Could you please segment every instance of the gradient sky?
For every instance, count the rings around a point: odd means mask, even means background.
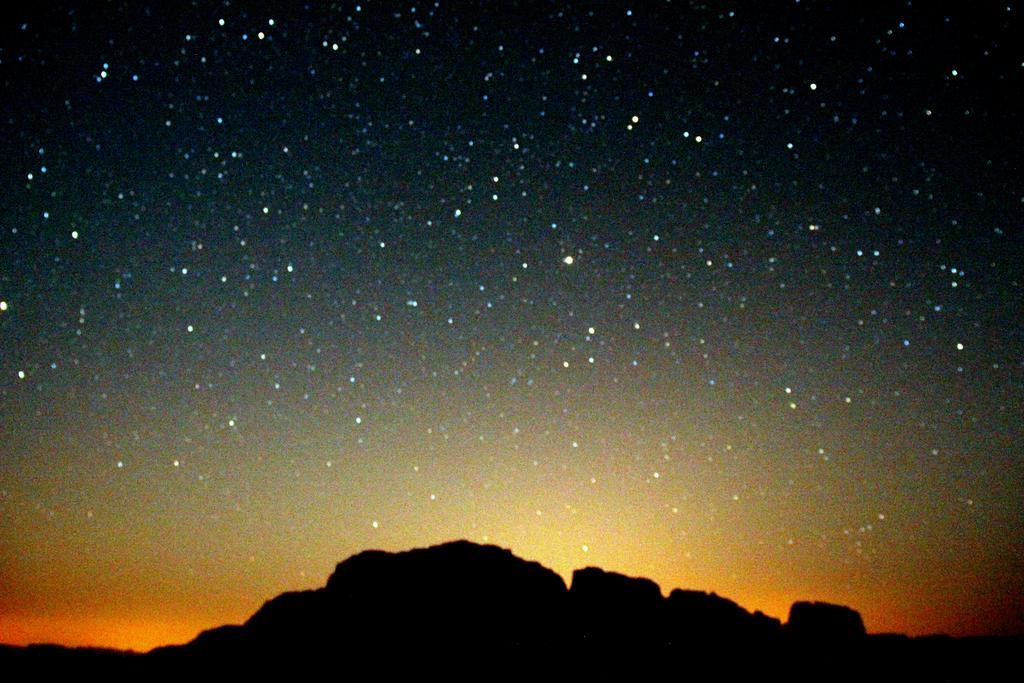
[[[1024,633],[1022,241],[1024,117],[1015,102],[1024,88],[1023,28],[1018,3],[965,3],[951,15],[920,1],[857,13],[857,3],[362,3],[233,3],[37,3],[3,19],[0,38],[0,643],[55,642],[141,648],[191,639],[200,629],[242,620],[279,591],[321,586],[337,561],[368,547],[397,550],[459,538],[499,544],[564,574],[587,564],[653,578],[662,586],[711,590],[783,619],[795,599],[829,600],[858,608],[871,632]]]

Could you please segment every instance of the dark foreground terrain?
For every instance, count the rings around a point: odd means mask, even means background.
[[[144,654],[52,646],[0,647],[0,670],[28,676],[48,673],[148,676],[183,674],[204,679],[288,670],[290,676],[323,680],[377,680],[405,674],[426,674],[444,679],[570,678],[688,680],[976,680],[1006,677],[1022,650],[1019,638],[912,638],[896,635],[866,635],[860,615],[850,608],[822,603],[795,602],[785,623],[713,594],[675,589],[665,598],[656,583],[588,567],[575,572],[569,589],[557,573],[500,548],[459,541],[400,553],[365,551],[340,563],[324,588],[283,594],[271,599],[244,624],[224,626],[203,632],[186,645],[160,647]]]

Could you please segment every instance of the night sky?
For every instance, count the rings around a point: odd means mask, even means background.
[[[562,573],[589,565],[655,579],[662,586],[711,590],[782,619],[795,599],[829,600],[859,608],[869,631],[1011,633],[1024,632],[1024,337],[1022,333],[1024,93],[1023,8],[1014,3],[894,3],[859,15],[860,3],[579,3],[363,3],[133,3],[34,4],[3,17],[0,40],[0,641],[82,643],[138,648],[188,640],[203,628],[242,620],[279,591],[321,586],[337,561],[368,547],[398,550],[460,538],[499,544]]]

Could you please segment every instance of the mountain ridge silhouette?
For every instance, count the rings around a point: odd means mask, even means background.
[[[772,642],[794,637],[824,641],[853,640],[867,636],[859,613],[847,607],[818,602],[794,603],[799,629],[793,633],[777,619],[756,611],[752,613],[715,593],[675,589],[666,597],[656,583],[648,578],[628,576],[591,566],[575,570],[569,587],[557,573],[535,561],[523,560],[505,548],[461,540],[397,552],[366,550],[339,563],[323,588],[283,593],[265,602],[245,623],[208,629],[187,644],[154,649],[156,655],[234,653],[251,646],[299,651],[324,646],[339,636],[360,652],[378,647],[372,634],[386,632],[392,646],[419,649],[444,647],[444,643],[459,642],[462,647],[486,644],[493,648],[527,649],[565,647],[597,647],[610,643],[666,649],[685,641],[709,642],[724,639]],[[562,625],[556,634],[551,624]]]
[[[9,663],[107,667],[198,668],[209,671],[268,666],[291,662],[345,665],[351,671],[414,671],[429,665],[460,666],[465,676],[502,661],[503,674],[531,675],[543,661],[547,672],[584,666],[597,675],[619,666],[651,674],[679,669],[729,680],[782,672],[786,679],[885,680],[928,674],[943,680],[971,680],[980,662],[1002,661],[1020,642],[1016,639],[912,639],[899,635],[868,636],[859,613],[846,606],[802,601],[794,603],[786,623],[712,593],[674,588],[666,597],[654,581],[588,566],[574,571],[569,587],[560,575],[539,563],[519,558],[507,549],[461,540],[398,552],[366,550],[339,562],[323,587],[282,593],[268,600],[242,624],[206,629],[186,644],[162,646],[142,655],[54,647],[0,648],[0,661]]]

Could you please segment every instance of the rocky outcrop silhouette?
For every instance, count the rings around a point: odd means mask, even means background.
[[[794,637],[807,640],[830,641],[855,639],[866,637],[866,631],[860,614],[849,607],[822,602],[811,602],[802,601],[794,603],[791,607],[786,627],[787,632]]]
[[[378,679],[422,673],[429,669],[446,679],[608,677],[611,671],[628,668],[630,678],[742,680],[978,680],[984,666],[994,671],[1015,659],[1020,639],[949,639],[866,636],[861,615],[846,606],[807,602],[794,603],[787,625],[712,593],[675,589],[666,598],[655,582],[589,567],[575,571],[569,588],[555,572],[495,546],[460,541],[397,553],[366,551],[339,563],[323,588],[284,593],[268,601],[244,623],[205,631],[185,645],[161,647],[143,655],[53,647],[0,648],[0,663],[8,670],[67,674],[129,672],[139,676],[172,673],[239,676],[241,672],[265,675],[269,665],[330,672],[329,679]]]
[[[592,567],[574,571],[568,601],[572,637],[578,639],[578,645],[597,647],[615,646],[624,647],[635,647],[643,643],[655,643],[664,639],[664,600],[660,589],[656,583],[646,578],[634,578]]]
[[[234,669],[283,662],[315,663],[319,669],[344,662],[344,671],[375,679],[390,675],[411,676],[435,669],[448,679],[521,678],[532,680],[623,677],[631,679],[837,681],[976,680],[980,662],[1008,662],[1016,643],[1009,641],[906,639],[866,636],[861,615],[847,607],[817,602],[794,603],[786,624],[713,593],[676,589],[665,596],[654,581],[589,567],[574,571],[569,588],[555,572],[498,547],[460,541],[397,553],[367,551],[339,563],[323,589],[283,594],[267,602],[245,624],[206,631],[188,645],[154,651],[148,658],[174,665]]]
[[[854,610],[821,603],[800,603],[794,607],[796,623],[793,629],[759,612],[751,613],[732,601],[712,593],[675,589],[665,598],[656,582],[591,567],[575,570],[569,588],[555,572],[496,546],[459,541],[397,553],[370,550],[339,563],[323,589],[284,593],[268,601],[241,626],[227,626],[205,632],[185,646],[158,649],[154,654],[166,656],[261,656],[270,653],[310,654],[343,651],[357,657],[397,649],[404,652],[549,653],[558,651],[582,653],[706,650],[710,647],[770,647],[789,638],[804,638],[809,631],[825,638],[847,638],[862,621]]]
[[[435,651],[453,646],[492,649],[542,649],[554,645],[565,613],[566,586],[559,575],[535,562],[524,561],[502,548],[460,541],[398,553],[366,551],[339,563],[323,589],[284,593],[268,601],[240,627],[223,627],[205,632],[182,648],[164,648],[160,652],[191,655],[238,654],[244,651],[306,653],[344,649],[358,655],[397,647],[407,651]]]
[[[690,590],[675,589],[670,594],[667,601],[670,625],[676,642],[698,641],[709,642],[731,639],[747,642],[755,641],[774,642],[782,636],[781,622],[758,611],[750,613],[731,600],[721,597],[716,594]]]

